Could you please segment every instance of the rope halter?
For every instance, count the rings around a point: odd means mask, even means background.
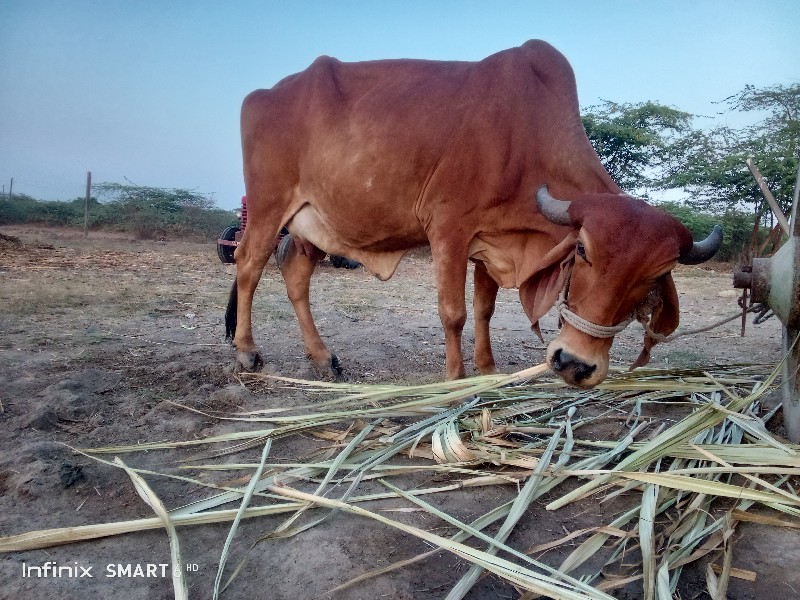
[[[561,319],[580,331],[596,338],[612,338],[625,329],[634,319],[631,315],[619,324],[612,326],[608,326],[598,325],[586,320],[575,313],[567,307],[567,303],[559,298],[556,304],[556,309],[559,313]]]
[[[569,308],[567,301],[571,276],[575,258],[574,254],[564,263],[565,277],[563,286],[555,305],[561,320],[569,324],[576,329],[595,338],[613,338],[635,320],[642,324],[647,334],[659,341],[658,337],[664,337],[650,329],[650,315],[661,299],[656,289],[652,290],[644,300],[621,322],[612,326],[598,325],[579,316]]]

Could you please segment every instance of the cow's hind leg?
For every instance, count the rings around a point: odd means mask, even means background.
[[[494,313],[497,294],[499,286],[490,276],[483,262],[477,261],[475,265],[474,276],[474,303],[475,335],[474,364],[481,374],[493,374],[497,372],[491,345],[489,323]]]
[[[245,369],[251,371],[260,369],[263,365],[263,361],[256,348],[252,333],[252,306],[254,294],[266,264],[275,247],[275,241],[279,226],[277,218],[273,225],[269,219],[252,220],[235,252],[235,259],[237,272],[230,295],[226,313],[226,334],[228,338],[232,337],[238,363]]]
[[[325,253],[309,243],[296,244],[294,238],[288,234],[280,242],[277,253],[277,260],[285,282],[287,294],[292,304],[300,326],[307,354],[318,369],[327,375],[337,377],[341,375],[341,368],[337,357],[328,350],[320,336],[311,312],[309,294],[311,277],[318,262],[324,257]]]

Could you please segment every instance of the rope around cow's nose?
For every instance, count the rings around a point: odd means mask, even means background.
[[[597,325],[581,317],[569,309],[565,300],[560,297],[555,306],[562,320],[568,323],[576,329],[593,337],[600,338],[610,338],[614,337],[628,326],[634,319],[634,314],[619,324],[612,326]]]

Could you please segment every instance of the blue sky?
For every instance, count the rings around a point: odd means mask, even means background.
[[[575,68],[582,107],[604,99],[626,102],[653,100],[697,114],[712,115],[721,108],[714,104],[747,85],[791,84],[800,80],[800,53],[797,38],[800,4],[797,0],[752,0],[641,2],[619,0],[498,2],[446,1],[248,1],[244,2],[33,0],[0,0],[0,183],[7,190],[13,176],[15,192],[45,199],[71,199],[84,194],[86,170],[92,170],[94,182],[133,182],[140,185],[189,188],[212,195],[222,208],[236,207],[243,192],[238,119],[242,98],[253,89],[273,86],[280,78],[303,69],[321,53],[349,61],[403,57],[437,59],[475,60],[533,38],[546,39],[564,53]]]

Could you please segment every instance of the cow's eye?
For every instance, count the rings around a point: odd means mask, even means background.
[[[576,252],[578,256],[582,259],[587,262],[589,262],[586,255],[586,251],[584,246],[582,242],[578,241],[576,247]]]

